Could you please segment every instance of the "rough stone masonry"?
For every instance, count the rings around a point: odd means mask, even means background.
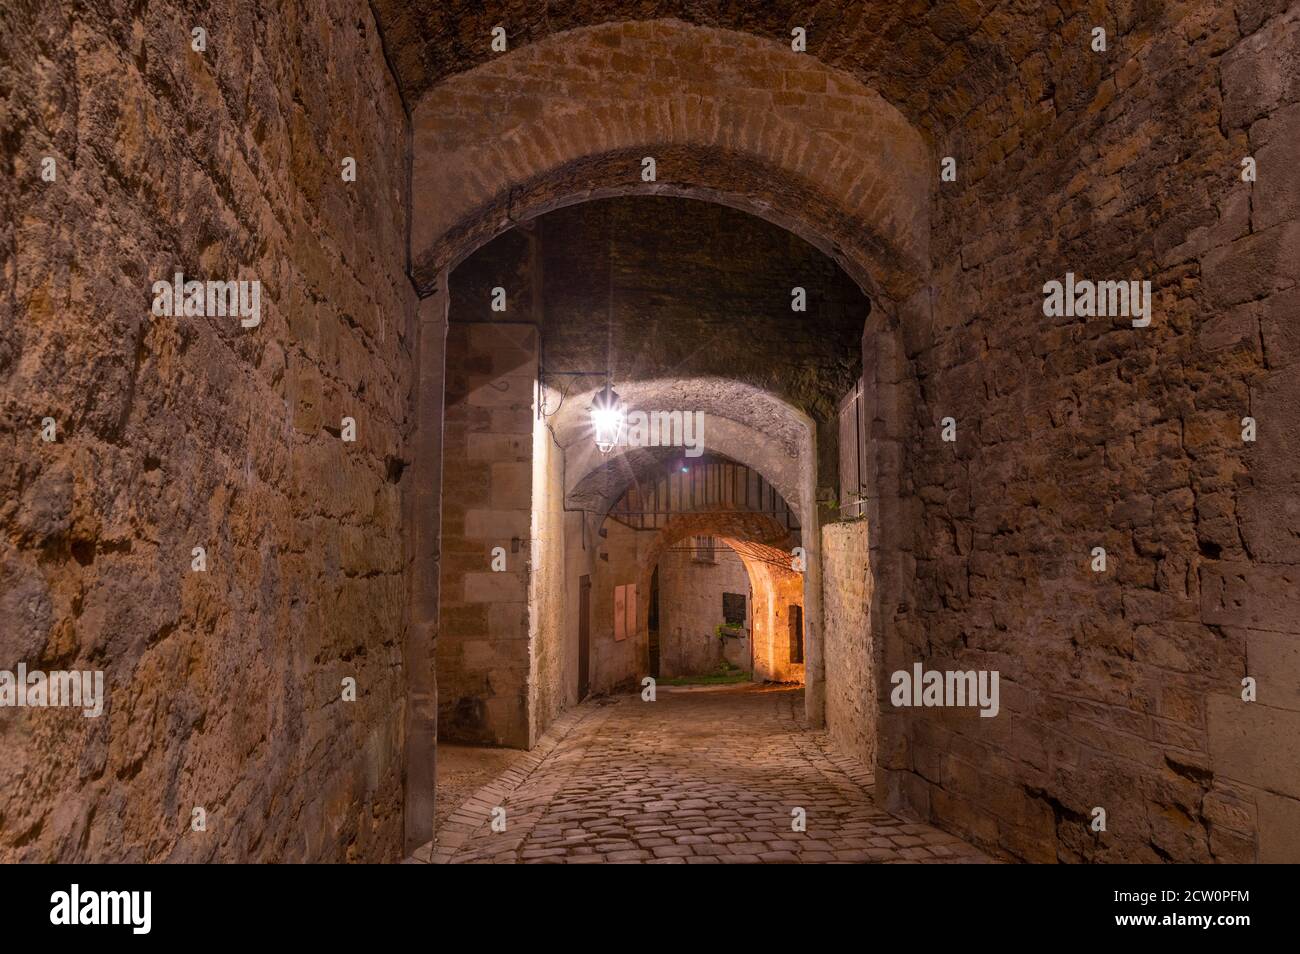
[[[0,717],[0,860],[379,860],[400,858],[403,688],[401,654],[406,603],[399,488],[415,297],[404,271],[405,114],[365,4],[331,2],[279,5],[220,3],[199,15],[178,4],[9,4],[0,15],[0,94],[4,98],[0,184],[4,287],[0,318],[0,645],[3,658],[41,668],[105,670],[109,703],[100,720],[63,711],[5,710]],[[178,271],[198,280],[259,279],[263,289],[261,326],[241,329],[238,318],[153,317],[151,286]],[[363,173],[350,185],[339,175],[342,157],[353,156]],[[344,416],[358,424],[355,444],[337,437]],[[192,50],[191,27],[207,28],[207,52]],[[359,686],[355,705],[339,701],[346,676]],[[206,835],[190,832],[195,807],[206,809]],[[194,547],[205,548],[206,572],[191,571]],[[47,416],[57,424],[53,443],[37,432]],[[54,181],[41,179],[42,158],[54,159]]]
[[[836,263],[872,301],[862,339],[865,543],[825,511],[804,524],[812,591],[830,588],[825,612],[810,606],[811,649],[858,654],[826,663],[826,712],[834,742],[871,758],[881,805],[1012,861],[1300,861],[1300,177],[1300,4],[1287,0],[1027,4],[1011,0],[800,0],[779,4],[580,0],[564,5],[373,0],[55,3],[13,0],[0,15],[0,669],[104,672],[104,716],[50,708],[0,709],[0,861],[387,861],[402,858],[431,815],[443,378],[449,274],[490,239],[536,216],[588,199],[650,194],[723,203],[794,232]],[[890,671],[925,668],[1000,672],[1000,715],[888,705]],[[1043,314],[1042,287],[1067,275],[1152,284],[1151,318]],[[154,316],[152,286],[178,272],[196,281],[259,281],[260,323],[209,314]],[[848,587],[864,592],[864,640],[845,639],[857,625]],[[875,727],[844,721],[869,699]],[[559,513],[552,485],[530,488]]]

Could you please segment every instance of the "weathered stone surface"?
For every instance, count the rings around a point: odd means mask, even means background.
[[[928,252],[927,209],[930,159],[920,134],[876,92],[806,56],[742,34],[665,21],[596,26],[532,44],[450,78],[426,94],[413,109],[412,176],[412,262],[418,284],[425,288],[440,268],[456,262],[512,224],[577,200],[638,193],[696,196],[740,207],[803,235],[843,263],[862,286],[902,296],[918,287]],[[821,91],[789,89],[788,76],[813,76]],[[656,179],[644,180],[642,160],[656,159]]]
[[[910,545],[917,559],[912,604],[897,625],[914,658],[947,657],[961,668],[997,668],[1004,687],[1002,722],[1035,726],[1031,738],[1050,741],[1046,777],[1026,740],[977,721],[931,739],[911,719],[882,719],[881,749],[892,765],[933,780],[925,791],[897,772],[881,778],[891,802],[952,825],[985,846],[1016,844],[1009,818],[990,811],[992,792],[930,774],[925,767],[960,741],[982,746],[977,772],[1021,780],[1056,810],[1054,858],[1128,860],[1255,859],[1254,822],[1202,828],[1203,796],[1227,776],[1248,781],[1243,797],[1252,803],[1264,770],[1242,765],[1205,703],[1222,699],[1255,713],[1253,759],[1285,760],[1285,714],[1230,702],[1248,668],[1244,631],[1294,635],[1296,581],[1292,374],[1265,365],[1270,347],[1288,364],[1299,253],[1288,155],[1295,98],[1295,15],[1246,4],[1157,9],[1114,34],[1105,56],[1087,49],[1085,16],[1071,16],[1042,51],[1026,50],[1016,77],[938,137],[937,153],[957,156],[959,179],[939,186],[934,207],[932,316],[913,338],[913,417],[902,484],[925,504]],[[1045,319],[1040,285],[1069,271],[1083,278],[1150,278],[1155,293],[1152,326],[1137,330],[1122,320]],[[1249,672],[1272,686],[1287,679],[1289,652],[1275,644]],[[1101,840],[1089,836],[1086,813],[1096,804],[1131,813]],[[1271,170],[1267,184],[1242,182],[1240,159],[1256,148]],[[1254,446],[1241,442],[1241,418],[1253,414],[1270,432]],[[959,420],[956,446],[939,442],[936,421],[948,414]],[[1087,561],[1094,545],[1107,548],[1109,570],[1093,575]],[[1296,778],[1271,776],[1275,790],[1295,794]],[[1090,792],[1083,764],[1106,783]]]
[[[866,521],[826,524],[822,529],[825,646],[827,691],[826,714],[827,730],[838,747],[868,765],[874,765],[876,754],[877,690],[877,670],[869,612],[872,602],[872,580],[868,556],[870,527]]]
[[[718,538],[706,537],[713,542],[713,552],[688,552],[695,538],[686,538],[661,556],[658,563],[659,631],[659,677],[668,678],[714,673],[725,662],[745,671],[751,670],[751,643],[756,607],[748,573],[739,556]],[[720,638],[716,629],[724,623],[723,593],[739,594],[745,598],[745,618],[735,638]]]
[[[1262,673],[1256,677],[1259,687],[1259,700],[1266,705],[1300,711],[1300,638],[1294,633],[1276,633],[1258,630],[1249,630],[1246,635],[1248,668],[1247,674]]]
[[[1202,619],[1209,625],[1245,625],[1256,629],[1295,635],[1300,627],[1300,568],[1288,566],[1216,562],[1205,565],[1201,574],[1202,598]]]
[[[1258,861],[1265,864],[1293,864],[1300,855],[1300,800],[1261,791],[1259,795],[1259,824],[1261,848]]]
[[[1223,57],[1224,90],[1223,121],[1225,128],[1243,127],[1283,106],[1300,101],[1300,13],[1292,6],[1289,11],[1275,10],[1282,15],[1269,18],[1253,17],[1242,24],[1251,34]],[[1238,4],[1245,10],[1252,4]]]
[[[0,282],[0,668],[103,669],[109,702],[98,720],[65,710],[4,709],[0,717],[0,859],[52,861],[376,861],[401,857],[404,686],[401,651],[406,605],[399,492],[392,467],[401,458],[410,372],[407,336],[416,300],[404,272],[405,117],[366,4],[331,0],[264,11],[228,2],[182,17],[174,4],[10,4],[0,14]],[[261,325],[243,330],[237,318],[151,317],[152,283],[178,270],[195,280],[261,280]],[[57,422],[58,441],[45,444],[37,434],[46,415]],[[355,444],[338,439],[344,415],[359,422]],[[206,53],[189,48],[195,24],[209,32]],[[190,572],[194,546],[206,547],[207,572]],[[194,807],[207,810],[207,832],[189,830]],[[357,159],[357,182],[341,181],[344,156]],[[357,702],[340,702],[344,677],[356,679]],[[45,155],[57,160],[55,182],[40,178]]]
[[[1281,709],[1259,703],[1244,702],[1239,696],[1211,695],[1208,701],[1208,734],[1210,751],[1216,770],[1231,779],[1276,793],[1288,793],[1300,790],[1300,711]],[[1268,839],[1261,837],[1261,844],[1267,846]]]
[[[1296,281],[1295,262],[1300,259],[1300,224],[1293,221],[1283,223],[1246,237],[1231,245],[1211,251],[1203,263],[1203,272],[1211,304],[1217,307],[1234,305],[1293,286]]]

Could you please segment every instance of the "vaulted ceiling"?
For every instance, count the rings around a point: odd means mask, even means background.
[[[740,31],[788,44],[795,26],[807,29],[808,53],[830,66],[846,70],[876,89],[920,127],[945,127],[1014,76],[1018,63],[1059,38],[1065,23],[1078,17],[1088,6],[1080,2],[1043,3],[1038,0],[720,0],[509,0],[489,4],[476,0],[372,0],[386,46],[408,103],[413,104],[440,79],[472,68],[491,57],[490,32],[497,25],[505,26],[511,50],[567,30],[608,22],[674,18],[698,25]],[[1105,23],[1116,14],[1100,16],[1094,10],[1091,18]],[[1135,7],[1160,6],[1154,1]]]

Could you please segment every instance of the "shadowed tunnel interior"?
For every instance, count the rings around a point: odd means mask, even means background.
[[[597,200],[548,213],[493,240],[450,273],[438,659],[439,733],[444,740],[530,747],[557,714],[591,694],[636,687],[645,675],[706,676],[724,663],[761,681],[803,682],[802,626],[790,658],[790,617],[803,618],[801,513],[814,528],[821,512],[837,519],[840,402],[861,373],[861,337],[871,302],[834,261],[782,228],[725,206],[677,197],[631,196]],[[676,567],[672,547],[689,534],[733,540],[752,549],[732,562],[731,589],[707,581],[703,561]],[[602,447],[593,438],[592,407],[607,386],[615,387],[626,422],[614,445]],[[484,567],[484,552],[500,554],[492,569]],[[520,540],[538,541],[525,560]],[[810,702],[821,698],[819,670]]]

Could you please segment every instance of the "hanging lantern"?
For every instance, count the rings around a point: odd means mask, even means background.
[[[620,441],[623,435],[626,419],[625,409],[620,398],[607,381],[602,391],[596,395],[590,407],[590,413],[595,442],[600,452],[608,455]]]

